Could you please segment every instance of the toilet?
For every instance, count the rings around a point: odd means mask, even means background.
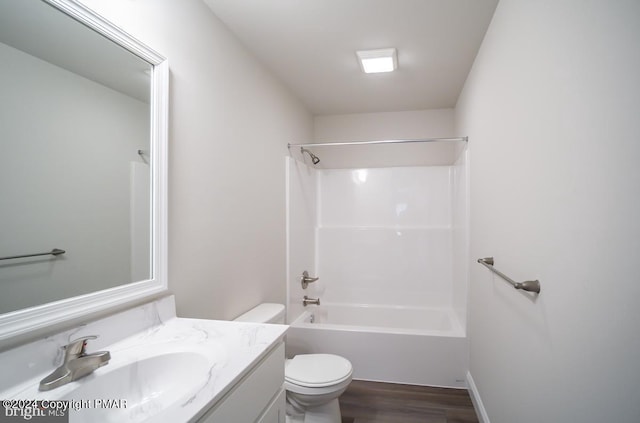
[[[286,419],[287,423],[341,423],[341,417],[338,398],[348,387],[352,379],[352,364],[343,357],[332,354],[299,354],[285,361],[285,384],[287,406]],[[284,324],[284,304],[263,303],[236,318],[235,321],[245,322],[268,323]]]

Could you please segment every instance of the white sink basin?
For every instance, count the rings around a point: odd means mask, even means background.
[[[194,387],[205,385],[209,377],[211,364],[204,355],[193,352],[175,352],[150,357],[115,368],[104,367],[107,371],[98,376],[90,375],[83,379],[80,386],[59,399],[71,401],[70,422],[98,421],[103,422],[140,422],[171,407],[187,403],[194,392]]]
[[[183,423],[198,420],[224,400],[226,396],[284,335],[287,326],[256,324],[196,319],[176,318],[173,299],[169,298],[141,306],[49,337],[0,352],[0,361],[3,373],[0,379],[0,399],[31,401],[47,401],[47,413],[65,410],[71,423]],[[88,353],[110,351],[111,360],[87,376],[46,391],[39,391],[39,383],[62,364],[62,347],[74,339],[91,334],[100,336],[97,340],[88,343]]]

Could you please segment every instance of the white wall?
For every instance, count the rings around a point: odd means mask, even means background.
[[[169,189],[169,287],[176,295],[178,314],[182,316],[232,319],[261,301],[285,302],[285,170],[282,159],[287,153],[286,142],[312,138],[312,120],[305,108],[262,66],[250,55],[200,0],[115,0],[82,0],[89,6],[168,58],[170,68]]]
[[[430,109],[409,111],[331,115],[322,115],[314,117],[314,138],[316,142],[347,141],[406,138],[441,137],[453,136],[454,128],[454,109]]]
[[[435,109],[429,110],[315,116],[314,121],[314,142],[359,141],[380,140],[455,137],[454,126],[454,109]],[[320,157],[321,161],[317,168],[353,168],[360,167],[367,168],[393,165],[397,166],[452,165],[459,153],[458,143],[418,143],[416,144],[388,145],[367,146],[315,147],[311,150]],[[302,140],[299,142],[311,142],[311,140]],[[300,151],[292,150],[293,155]]]
[[[43,252],[58,248],[66,251],[65,255],[35,257],[0,262],[0,284],[2,291],[0,298],[0,314],[120,285],[131,281],[131,238],[130,233],[131,163],[140,164],[142,173],[150,171],[137,153],[137,149],[148,149],[149,129],[148,104],[118,92],[4,44],[0,43],[0,148],[0,257]],[[149,278],[148,258],[147,265],[135,280]],[[149,211],[148,202],[141,219],[148,227]],[[148,241],[139,254],[148,257]]]
[[[632,423],[640,421],[638,394],[640,343],[638,324],[640,320],[638,265],[640,249],[640,166],[640,101],[640,48],[640,1],[531,1],[501,0],[456,108],[457,130],[469,136],[471,172],[471,269],[469,330],[470,338],[470,371],[491,423],[598,422]],[[497,268],[517,280],[540,278],[542,293],[536,300],[516,291],[473,260],[494,255]]]

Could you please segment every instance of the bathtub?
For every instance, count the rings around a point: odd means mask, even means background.
[[[309,306],[290,326],[287,336],[287,356],[303,353],[332,353],[344,356],[352,362],[354,368],[353,379],[421,385],[466,388],[465,378],[468,368],[467,340],[464,331],[453,310],[446,309],[348,304],[324,304],[320,306]]]

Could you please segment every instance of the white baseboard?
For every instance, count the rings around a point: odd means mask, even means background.
[[[481,398],[474,381],[472,376],[470,372],[467,372],[467,383],[469,390],[471,399],[479,419],[480,423],[490,423],[490,421],[485,408],[482,402]]]

